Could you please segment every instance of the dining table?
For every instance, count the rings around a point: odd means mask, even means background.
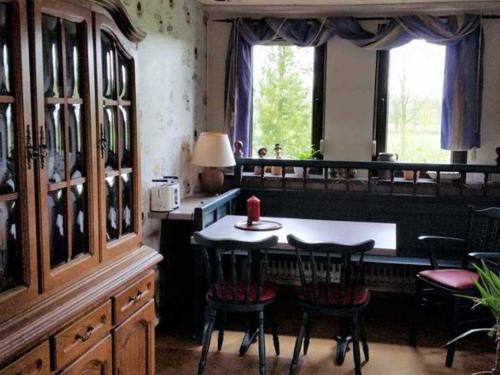
[[[240,228],[245,226],[247,216],[227,215],[203,229],[200,234],[212,240],[228,240],[249,242],[258,241],[273,235],[278,237],[278,243],[269,250],[269,254],[293,255],[294,248],[287,242],[287,235],[292,234],[306,242],[313,243],[334,243],[346,245],[355,245],[371,239],[375,241],[375,247],[365,255],[374,256],[397,256],[397,232],[395,223],[327,220],[310,219],[286,217],[261,217],[259,221],[274,223],[277,228],[273,230],[253,230],[252,226],[246,230]],[[337,337],[336,364],[341,365],[352,341],[352,337],[343,328],[347,325],[341,323],[341,332]],[[255,325],[251,325],[245,333],[240,348],[240,355],[244,355],[252,343],[256,341],[258,330]],[[197,245],[193,238],[192,244]]]

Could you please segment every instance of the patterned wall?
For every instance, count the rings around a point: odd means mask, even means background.
[[[146,214],[149,210],[149,188],[152,184],[151,179],[165,175],[175,175],[181,177],[181,189],[184,195],[191,194],[197,187],[197,178],[198,170],[190,166],[190,154],[193,146],[194,132],[205,129],[205,112],[206,23],[203,12],[195,0],[122,0],[126,6],[133,21],[148,34],[145,40],[139,44],[138,99],[141,146],[142,181],[144,222],[144,243],[159,250],[159,221],[148,219]]]

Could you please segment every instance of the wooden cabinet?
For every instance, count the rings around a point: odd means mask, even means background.
[[[97,89],[97,114],[100,131],[99,169],[101,225],[101,240],[102,258],[106,260],[120,255],[132,248],[138,246],[141,237],[140,192],[138,180],[140,179],[139,144],[135,101],[136,67],[136,53],[133,44],[123,35],[114,21],[101,15],[96,15],[94,29],[95,37]]]
[[[112,374],[114,359],[122,374],[154,374],[154,269],[162,256],[141,243],[141,202],[139,144],[136,101],[136,45],[146,36],[133,25],[120,0],[0,0],[0,374]]]
[[[129,318],[114,331],[114,341],[115,375],[154,375],[154,336],[155,314],[154,301],[152,300]]]
[[[0,370],[0,375],[47,375],[51,374],[50,367],[50,360],[49,343],[46,341],[17,360],[2,370]]]
[[[50,0],[35,0],[34,5],[34,58],[36,105],[34,126],[39,154],[36,161],[38,210],[41,260],[43,272],[42,291],[53,289],[73,278],[76,270],[80,276],[99,263],[97,204],[97,180],[94,72],[92,16],[90,9],[62,1]]]
[[[0,311],[0,321],[20,310],[38,294],[36,234],[34,187],[33,181],[34,169],[28,158],[32,138],[31,115],[29,57],[28,34],[26,18],[27,11],[25,2],[20,0],[6,1],[0,0]]]
[[[112,343],[111,336],[108,336],[98,343],[65,370],[61,372],[61,375],[112,375]]]

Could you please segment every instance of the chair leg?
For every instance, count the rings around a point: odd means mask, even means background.
[[[361,338],[365,361],[369,362],[369,349],[367,340],[366,329],[365,319],[363,315],[361,313],[359,316],[359,321]]]
[[[276,321],[273,315],[270,315],[270,321],[272,334],[273,338],[273,342],[275,350],[276,355],[279,356],[280,354],[280,345]]]
[[[206,366],[208,351],[209,351],[211,338],[215,323],[216,315],[216,310],[212,309],[209,309],[207,315],[208,315],[207,319],[207,323],[205,327],[205,331],[203,335],[203,345],[202,352],[199,364],[198,375],[202,375]]]
[[[264,312],[259,310],[258,315],[258,324],[259,336],[258,340],[259,348],[259,374],[261,375],[265,375],[266,371],[265,337],[264,326]]]
[[[221,313],[220,320],[219,324],[220,324],[218,333],[218,337],[217,350],[220,351],[222,347],[224,338],[224,332],[226,321],[227,315],[226,311],[222,311]]]
[[[306,326],[304,342],[303,354],[306,355],[307,355],[308,350],[310,341],[311,325],[311,321],[309,318]]]
[[[360,324],[358,316],[358,314],[354,314],[353,319],[353,349],[355,368],[355,374],[357,375],[361,375],[361,368],[360,349],[359,345],[360,331]]]
[[[290,367],[290,372],[289,370],[290,375],[295,375],[297,371],[298,360],[300,355],[302,344],[304,337],[309,318],[309,314],[306,312],[304,312],[301,325],[299,331],[296,341],[294,350],[293,357]]]
[[[458,297],[452,296],[452,308],[453,310],[450,331],[451,335],[450,336],[450,340],[455,338],[458,334],[458,326],[460,307],[460,302]],[[456,343],[451,343],[448,347],[446,359],[446,367],[452,367],[456,348]]]
[[[409,341],[409,345],[414,347],[416,346],[418,325],[421,312],[422,296],[422,286],[420,280],[416,277],[416,287],[414,299],[414,308],[412,314],[410,332]]]

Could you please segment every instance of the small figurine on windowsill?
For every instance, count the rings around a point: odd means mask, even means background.
[[[282,157],[282,146],[279,144],[275,144],[274,151],[276,160],[277,159],[281,159]],[[282,173],[282,167],[274,166],[272,167],[271,168],[271,173],[274,175],[281,175]]]
[[[496,149],[497,159],[496,157],[497,166],[500,166],[500,147],[497,147]]]
[[[236,141],[234,144],[234,156],[237,160],[242,158],[243,156],[243,142],[241,141]]]
[[[262,147],[258,149],[257,153],[259,157],[259,159],[263,159],[267,154],[267,148],[263,147]],[[255,166],[254,169],[254,174],[257,175],[261,175],[262,167],[260,166]]]

